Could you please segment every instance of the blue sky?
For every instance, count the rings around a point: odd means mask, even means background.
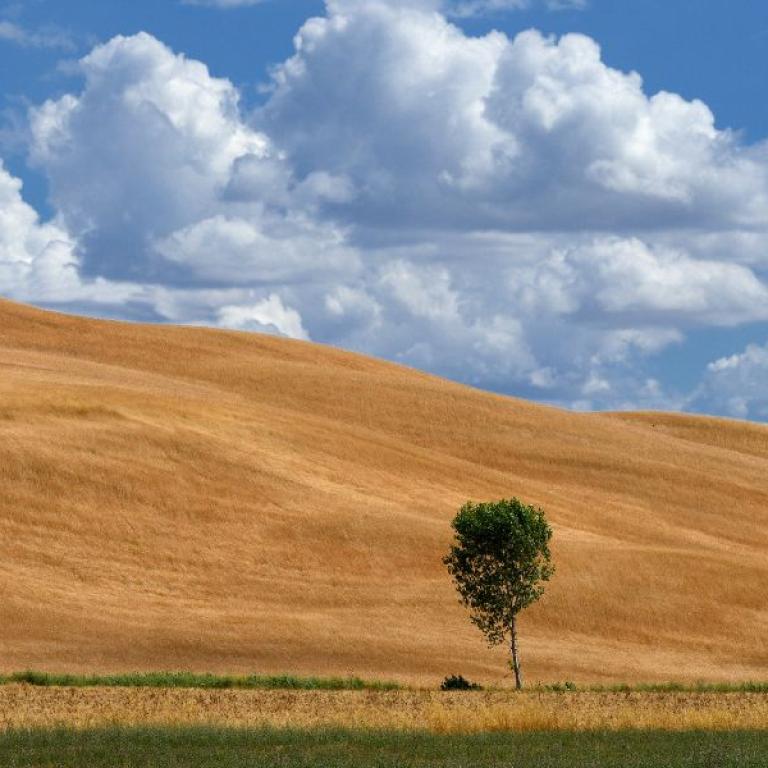
[[[768,421],[768,154],[768,5],[757,0],[587,0],[412,0],[294,0],[177,2],[173,0],[31,0],[0,3],[0,294],[43,306],[126,319],[205,324],[305,338],[381,356],[492,390],[582,409],[642,408],[688,410]]]

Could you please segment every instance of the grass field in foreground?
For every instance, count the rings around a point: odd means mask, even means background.
[[[328,729],[349,728],[383,731],[427,731],[439,734],[542,731],[584,732],[640,730],[647,731],[762,731],[768,740],[768,695],[759,693],[688,693],[544,692],[481,691],[445,693],[432,690],[292,690],[123,687],[61,687],[12,684],[0,687],[0,730],[70,727],[84,730],[112,726],[137,727],[214,727],[221,728]]]
[[[341,768],[422,768],[438,766],[445,768],[685,768],[764,768],[768,763],[768,740],[764,733],[746,732],[721,733],[693,732],[672,734],[663,732],[566,734],[552,733],[451,736],[390,732],[357,732],[337,730],[267,730],[245,731],[198,729],[127,730],[114,728],[87,732],[63,731],[8,732],[0,735],[0,764],[6,768],[174,768]]]

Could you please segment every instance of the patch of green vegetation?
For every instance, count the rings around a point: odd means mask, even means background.
[[[131,687],[164,688],[309,690],[377,690],[381,691],[408,690],[410,687],[391,681],[375,681],[354,677],[305,677],[289,675],[248,675],[242,676],[184,672],[157,672],[108,675],[82,675],[58,674],[28,670],[8,675],[0,675],[0,686],[16,683],[47,687]],[[768,694],[768,682],[714,683],[683,683],[675,682],[640,684],[582,685],[567,681],[546,684],[538,683],[527,688],[524,692],[568,693],[572,692],[603,693],[744,693]],[[486,690],[494,691],[503,690],[490,685]]]
[[[768,694],[768,682],[761,682],[751,681],[736,683],[709,683],[705,682],[691,683],[674,682],[639,684],[587,685],[581,686],[569,681],[562,683],[543,684],[539,683],[527,690],[533,691],[561,693],[576,692],[599,693],[710,693],[714,694],[733,693],[745,693]]]
[[[579,690],[591,690],[591,688],[584,688],[580,689],[578,685],[570,681],[566,681],[562,683],[557,682],[549,684],[544,684],[540,683],[535,685],[531,690],[538,692],[564,693],[571,692],[575,692]]]
[[[0,733],[0,764],[6,768],[114,768],[241,768],[257,766],[261,768],[457,768],[689,768],[764,768],[768,763],[768,740],[764,733],[743,732],[737,733],[565,733],[493,734],[470,736],[446,736],[418,733],[325,730],[305,731],[264,730],[248,731],[199,729],[111,729],[82,732],[60,730]]]
[[[19,683],[38,686],[63,687],[140,687],[163,688],[240,689],[340,690],[396,690],[401,687],[395,682],[369,681],[354,677],[301,677],[288,675],[268,676],[263,675],[229,676],[183,672],[138,673],[114,675],[72,675],[27,671],[0,678],[0,684]]]
[[[623,692],[627,687],[630,691],[644,693],[751,693],[768,694],[768,682],[747,681],[739,683],[712,683],[700,682],[692,684],[687,684],[674,682],[651,684],[641,684],[633,686],[616,686],[608,688],[608,691]]]

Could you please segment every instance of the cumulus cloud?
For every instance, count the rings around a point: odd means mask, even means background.
[[[532,292],[537,300],[553,306],[565,301],[567,309],[617,316],[628,322],[645,325],[650,317],[657,324],[665,318],[682,326],[700,325],[731,326],[768,319],[768,288],[747,268],[731,263],[693,259],[683,252],[650,247],[639,239],[603,238],[581,247],[555,252],[551,257],[536,264],[533,270],[524,270],[520,277],[538,285],[539,290]],[[544,306],[536,306],[537,311],[546,311]]]
[[[343,232],[319,224],[304,216],[268,217],[262,210],[250,210],[248,218],[228,218],[222,215],[202,220],[175,232],[155,244],[155,250],[166,259],[185,269],[195,280],[204,284],[245,285],[301,282],[355,271],[358,262],[356,252],[346,244]]]
[[[22,186],[20,181],[11,176],[0,163],[0,283],[4,292],[19,297],[34,295],[41,289],[45,295],[58,280],[65,284],[77,283],[76,261],[72,243],[65,232],[53,224],[42,224],[36,212],[21,197]]]
[[[743,146],[735,134],[717,129],[708,106],[668,93],[646,94],[640,76],[607,67],[595,42],[579,34],[550,39],[535,31],[470,37],[449,21],[439,0],[328,0],[326,16],[308,20],[296,37],[296,53],[276,69],[266,103],[254,115],[243,115],[236,86],[146,34],[112,39],[81,60],[84,87],[32,110],[30,159],[49,179],[56,223],[41,224],[12,190],[2,207],[26,212],[28,237],[55,243],[79,285],[119,286],[157,319],[257,330],[326,342],[390,358],[484,387],[582,407],[682,407],[691,401],[648,372],[648,360],[673,345],[685,345],[689,330],[767,322],[768,146]],[[41,252],[35,244],[11,246],[14,253]]]
[[[49,177],[51,196],[62,225],[78,243],[81,275],[130,285],[140,283],[148,287],[152,311],[177,321],[219,322],[219,306],[201,307],[203,296],[224,303],[247,295],[254,328],[261,305],[244,289],[262,286],[264,300],[274,309],[274,287],[355,272],[358,266],[356,251],[346,243],[344,229],[313,214],[322,202],[343,200],[350,193],[344,180],[320,171],[296,181],[289,166],[273,151],[268,137],[249,126],[239,111],[239,93],[229,81],[211,76],[204,64],[177,54],[144,32],[132,37],[118,37],[95,49],[79,63],[85,82],[82,92],[45,103],[31,112],[31,161]],[[304,338],[300,321],[263,324]]]
[[[238,117],[238,92],[228,81],[212,78],[203,64],[174,54],[156,39],[144,33],[129,38],[119,37],[97,48],[80,63],[86,81],[83,93],[48,102],[32,112],[32,161],[49,175],[52,199],[69,231],[83,242],[85,271],[120,278],[142,277],[162,267],[153,254],[150,243],[209,215],[229,180],[233,161],[244,155],[263,156],[266,151],[266,138],[248,129]]]
[[[78,241],[84,275],[182,290],[220,288],[242,291],[243,287],[305,281],[356,269],[356,252],[346,245],[343,229],[311,216],[316,202],[344,198],[344,183],[320,172],[296,183],[288,166],[272,153],[269,138],[247,125],[239,111],[239,93],[229,81],[212,77],[203,63],[178,55],[150,35],[142,33],[132,37],[118,37],[97,48],[79,63],[86,82],[82,91],[46,103],[31,112],[31,160],[49,176],[52,199],[66,228]],[[205,314],[215,321],[216,307]]]
[[[765,385],[768,380],[768,345],[751,344],[743,352],[714,361],[708,367],[706,376],[693,398],[692,406],[706,410],[744,419],[749,418],[768,421],[768,391]]]
[[[74,242],[65,230],[55,223],[43,223],[34,209],[23,200],[21,181],[11,176],[0,161],[0,294],[21,300],[63,303],[80,299],[99,300],[104,302],[123,301],[129,298],[131,291],[117,288],[103,281],[85,283],[81,280]]]
[[[274,294],[265,299],[252,305],[239,305],[222,307],[218,313],[218,320],[221,327],[245,331],[255,331],[280,335],[296,339],[309,340],[309,336],[303,326],[301,316],[293,309],[285,306],[280,297]]]
[[[591,238],[574,245],[571,237],[509,236],[486,234],[450,238],[433,250],[422,247],[380,248],[375,254],[384,264],[356,290],[326,295],[325,306],[334,319],[347,318],[332,331],[342,334],[343,344],[441,372],[452,377],[506,391],[513,380],[515,390],[570,403],[590,395],[593,405],[612,403],[615,408],[632,402],[632,393],[648,402],[642,367],[645,360],[672,345],[683,344],[686,330],[714,325],[728,326],[768,319],[768,292],[750,271],[736,265],[699,262],[682,253],[653,248],[639,239]],[[655,387],[656,403],[662,403],[664,393]],[[316,326],[323,327],[323,317],[316,319]]]
[[[704,104],[664,92],[648,97],[637,74],[619,72],[603,64],[597,43],[581,35],[567,35],[557,41],[530,30],[511,40],[498,33],[471,39],[437,13],[371,0],[353,3],[333,0],[329,17],[308,22],[298,36],[296,55],[276,71],[274,93],[264,113],[266,129],[304,172],[319,168],[348,179],[358,192],[357,204],[345,209],[355,221],[381,221],[411,227],[499,228],[504,230],[654,228],[678,226],[765,226],[768,180],[764,158],[742,150],[730,133],[716,130],[712,113]]]

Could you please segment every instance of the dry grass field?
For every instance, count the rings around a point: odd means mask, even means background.
[[[344,729],[394,731],[426,731],[439,734],[462,734],[508,732],[665,731],[768,731],[768,696],[760,694],[628,693],[517,693],[503,692],[444,693],[425,691],[210,691],[183,689],[75,688],[37,688],[13,685],[0,688],[0,733],[9,729],[53,728],[60,727],[87,729],[118,726],[163,727],[205,726],[244,729],[270,728],[303,730]]]
[[[744,680],[768,677],[768,428],[742,423],[661,414],[611,415],[577,414],[483,393],[397,366],[316,345],[206,329],[132,325],[63,316],[0,301],[0,672],[31,668],[77,672],[179,669],[361,675],[431,685],[454,671],[482,681],[505,682],[505,651],[487,649],[459,606],[441,560],[450,539],[449,521],[462,502],[515,495],[544,507],[556,529],[553,552],[558,571],[544,599],[521,619],[522,649],[528,681]]]

